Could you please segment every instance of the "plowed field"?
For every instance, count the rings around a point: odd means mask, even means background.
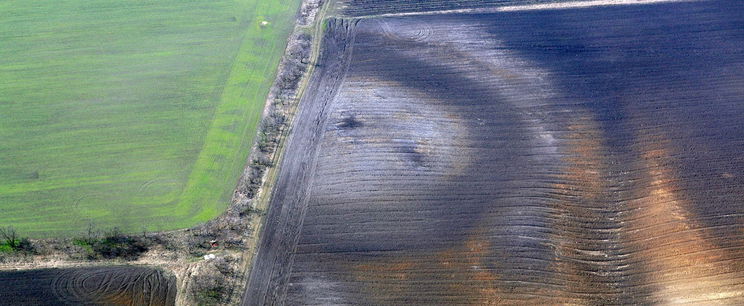
[[[164,275],[161,271],[137,267],[118,266],[110,267],[55,269],[48,269],[12,272],[0,272],[0,296],[2,300],[0,304],[7,305],[150,305],[174,305],[176,295],[175,278]]]
[[[455,304],[568,304],[744,303],[744,202],[742,196],[744,173],[744,4],[732,1],[704,1],[572,9],[330,20],[319,66],[288,144],[260,248],[244,300],[247,305],[355,304],[416,305]]]

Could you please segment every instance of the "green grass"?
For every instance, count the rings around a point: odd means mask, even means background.
[[[219,215],[226,207],[248,154],[268,91],[293,24],[299,0],[164,0],[142,1],[103,0],[56,0],[22,1],[0,1],[0,226],[13,225],[21,234],[36,237],[60,236],[84,231],[91,222],[100,228],[118,227],[126,231],[165,230],[189,227]]]

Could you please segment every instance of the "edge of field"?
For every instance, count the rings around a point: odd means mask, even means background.
[[[332,12],[336,2],[335,0],[329,0],[324,2],[318,11],[313,22],[307,26],[302,26],[298,25],[295,31],[302,32],[312,32],[312,44],[309,68],[304,74],[299,84],[294,100],[299,102],[304,95],[316,66],[322,44],[325,20],[326,16]],[[293,106],[287,115],[290,123],[286,129],[282,131],[278,141],[278,145],[272,160],[274,167],[269,168],[264,177],[264,181],[258,194],[254,201],[255,208],[260,211],[268,211],[271,197],[280,171],[280,162],[283,158],[286,147],[287,139],[296,119],[296,115],[300,103],[293,103]],[[232,291],[231,300],[242,304],[243,293],[247,285],[251,269],[254,265],[254,263],[259,246],[259,242],[262,237],[266,219],[265,214],[257,218],[257,222],[253,222],[250,229],[255,233],[248,238],[246,250],[243,252],[241,270],[243,274],[238,286]]]
[[[253,210],[264,211],[268,209],[269,200],[278,174],[278,163],[283,157],[284,147],[292,125],[299,101],[305,91],[319,55],[326,13],[333,9],[334,0],[323,1],[321,7],[316,8],[309,22],[302,24],[296,18],[287,24],[286,35],[291,38],[274,43],[283,47],[269,63],[272,67],[264,68],[272,71],[271,75],[262,75],[262,88],[250,90],[246,88],[252,76],[240,71],[251,58],[242,51],[252,43],[243,41],[220,99],[223,103],[225,99],[234,99],[227,106],[220,105],[215,112],[215,117],[221,112],[230,112],[248,97],[262,103],[254,103],[251,109],[253,117],[247,119],[243,116],[228,113],[227,119],[243,120],[243,139],[238,139],[238,135],[228,135],[245,150],[256,149],[257,136],[262,132],[255,128],[268,114],[272,106],[272,90],[278,83],[277,75],[282,69],[282,63],[276,64],[282,58],[288,56],[290,40],[294,35],[305,33],[312,35],[311,47],[308,68],[302,75],[289,107],[284,111],[289,123],[282,128],[276,140],[277,146],[271,158],[274,165],[264,172],[258,193],[251,199]],[[181,250],[169,250],[161,245],[149,251],[137,260],[109,259],[87,260],[69,257],[64,250],[70,239],[34,239],[35,243],[51,245],[52,253],[17,257],[0,263],[0,271],[119,265],[132,265],[159,268],[177,276],[177,306],[194,304],[190,292],[193,280],[210,273],[210,261],[195,257]],[[231,288],[223,304],[239,304],[256,251],[265,219],[263,214],[249,214],[240,223],[246,223],[250,234],[244,236],[243,247],[239,249],[221,248],[207,251],[219,258],[237,258],[231,265],[238,275],[223,284]],[[193,214],[193,218],[184,220],[193,225],[194,218],[205,218],[211,221],[206,224],[185,228],[190,225],[184,225],[175,230],[146,233],[142,235],[157,237],[185,244],[190,236],[206,230],[220,231],[220,225],[220,217],[229,214],[231,209],[240,206],[235,199],[223,201],[231,206],[226,213],[223,208],[215,207],[220,203],[209,203],[213,206]],[[198,174],[209,174],[211,170],[208,156],[219,151],[200,152],[201,169],[192,170],[189,182],[193,179],[198,183]],[[215,121],[209,129],[212,140],[218,144],[225,143],[224,123]],[[234,166],[234,178],[251,166],[252,150],[247,163],[245,151]],[[318,0],[297,1],[292,14],[297,14],[297,9],[306,4],[318,3]],[[257,27],[263,19],[257,14],[253,21]],[[204,144],[205,148],[210,145],[209,135]]]
[[[301,1],[289,0],[276,5],[266,2],[258,1],[253,16],[249,19],[252,24],[244,34],[239,50],[234,60],[217,108],[200,153],[193,167],[175,210],[179,212],[184,212],[189,216],[171,228],[183,228],[212,219],[220,215],[228,205],[230,197],[256,136],[256,130],[261,119],[267,96],[274,82],[278,69],[278,64],[283,55],[287,45],[287,40],[276,37],[289,37],[294,25],[294,16],[298,9]],[[226,156],[223,152],[239,151],[238,153]],[[225,162],[215,162],[228,158]],[[230,185],[231,189],[223,187]]]

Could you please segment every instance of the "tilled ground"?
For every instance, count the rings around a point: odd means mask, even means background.
[[[155,305],[174,305],[176,294],[176,278],[165,275],[160,271],[147,268],[127,266],[51,269],[44,269],[10,272],[0,272],[0,295],[2,299],[0,304],[9,305]]]
[[[288,144],[259,251],[244,300],[246,304],[423,304],[575,303],[579,304],[744,303],[744,203],[741,199],[744,174],[744,26],[743,5],[728,0],[483,14],[456,14],[330,21],[322,56]]]
[[[414,13],[421,13],[448,10],[476,9],[504,7],[522,5],[537,5],[584,2],[592,0],[337,0],[337,5],[341,14],[348,16],[353,16],[357,17],[387,14]]]

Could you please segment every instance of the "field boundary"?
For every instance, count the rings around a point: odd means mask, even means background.
[[[219,207],[230,191],[224,191],[216,198],[212,197],[218,190],[206,197],[203,192],[191,192],[195,189],[221,186],[233,183],[237,179],[245,161],[245,157],[253,146],[256,139],[257,128],[263,117],[258,110],[264,110],[266,101],[261,97],[266,97],[272,88],[278,72],[274,65],[281,59],[284,53],[277,54],[274,50],[280,48],[285,51],[287,44],[286,40],[275,43],[269,52],[259,52],[270,56],[258,64],[255,52],[246,51],[256,47],[252,41],[247,37],[250,31],[266,31],[259,22],[263,22],[259,13],[254,13],[252,23],[244,34],[242,42],[231,67],[230,72],[220,97],[220,102],[216,109],[201,150],[179,199],[179,207],[192,203],[191,221],[202,222],[219,216],[226,207]],[[240,152],[233,159],[221,164],[222,169],[214,169],[215,161],[222,157],[221,152],[225,146]],[[244,72],[250,64],[263,65],[255,70],[264,70],[258,75],[248,75]],[[275,31],[291,33],[292,29],[276,28]],[[259,81],[251,80],[257,77],[264,79]],[[214,170],[219,171],[215,176]],[[248,83],[255,86],[246,86]],[[289,35],[280,34],[285,37]]]
[[[671,3],[690,2],[703,1],[701,0],[588,0],[584,1],[575,1],[537,4],[515,5],[511,5],[492,7],[487,7],[443,10],[433,10],[414,12],[392,13],[375,14],[354,16],[348,16],[355,18],[363,19],[412,16],[433,15],[460,14],[484,14],[506,12],[533,11],[538,10],[552,10],[575,9],[612,6],[635,5],[645,5]]]
[[[267,212],[280,169],[280,162],[284,157],[287,141],[295,121],[300,100],[304,95],[316,66],[321,50],[321,43],[323,39],[323,24],[329,9],[333,7],[333,1],[321,1],[323,2],[317,12],[312,13],[313,19],[312,24],[304,26],[297,24],[294,35],[308,31],[312,31],[311,55],[307,71],[303,74],[287,114],[289,124],[283,127],[280,133],[276,150],[272,160],[273,165],[263,177],[263,183],[258,194],[255,199],[253,205],[258,211]],[[251,229],[254,234],[249,239],[248,247],[243,254],[242,276],[240,286],[236,287],[231,296],[231,302],[242,303],[243,293],[246,287],[258,250],[259,242],[262,236],[266,218],[265,212],[252,224]],[[267,111],[269,106],[270,100],[267,104]]]
[[[226,209],[206,222],[192,227],[166,231],[132,233],[130,237],[140,237],[151,245],[149,250],[133,259],[86,259],[86,250],[74,244],[77,238],[62,238],[32,239],[33,244],[41,252],[24,254],[18,253],[0,254],[0,271],[96,266],[127,265],[157,267],[177,276],[177,290],[176,305],[193,305],[203,303],[195,299],[199,290],[208,289],[201,282],[206,279],[218,280],[217,284],[225,291],[216,304],[233,304],[240,301],[247,274],[263,218],[262,210],[267,209],[267,203],[264,199],[270,194],[277,167],[272,166],[282,159],[283,145],[290,130],[291,123],[281,124],[275,139],[267,139],[277,145],[269,155],[258,149],[271,127],[270,123],[278,111],[284,111],[289,123],[297,108],[297,104],[308,82],[308,76],[313,70],[319,35],[314,37],[310,59],[302,58],[303,54],[295,54],[293,47],[300,45],[307,36],[322,32],[321,11],[328,8],[330,2],[319,0],[302,0],[299,4],[286,40],[276,43],[284,48],[275,60],[267,61],[278,65],[274,73],[266,78],[273,78],[262,95],[264,103],[261,112],[257,112],[255,123],[260,128],[239,140],[242,145],[250,145],[250,154],[240,156],[240,167],[234,171],[241,173],[239,180],[233,187],[233,194]],[[292,98],[284,97],[286,105],[279,110],[276,105],[277,95],[286,89],[281,87],[286,84],[285,70],[297,69],[297,65],[306,66],[292,91]],[[246,183],[256,186],[256,179],[261,182],[254,194],[245,192]],[[246,91],[245,84],[238,81],[235,90]],[[237,60],[231,68],[231,76],[241,63]],[[266,170],[259,172],[251,171],[258,165]],[[233,83],[226,81],[225,90]],[[214,122],[211,130],[219,126]],[[215,255],[209,259],[205,255]],[[262,160],[268,157],[270,161]]]

